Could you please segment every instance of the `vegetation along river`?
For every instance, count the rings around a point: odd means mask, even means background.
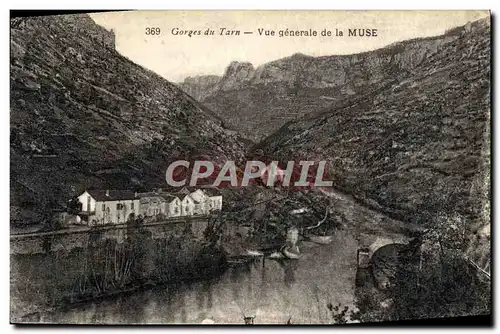
[[[306,242],[299,244],[303,256],[297,260],[276,260],[260,257],[248,262],[234,263],[221,275],[201,281],[163,285],[125,295],[80,304],[43,316],[42,322],[73,323],[112,323],[121,324],[144,323],[166,324],[191,323],[197,324],[204,322],[244,324],[244,317],[254,317],[254,323],[286,324],[288,320],[292,323],[330,323],[327,304],[352,306],[354,302],[354,286],[356,271],[356,253],[357,243],[353,236],[340,232],[335,237],[334,242],[328,245],[317,245]]]

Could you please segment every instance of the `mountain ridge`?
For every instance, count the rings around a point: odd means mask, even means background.
[[[271,134],[287,121],[300,117],[318,109],[332,107],[337,100],[361,93],[385,78],[387,74],[393,74],[401,78],[410,74],[411,70],[425,59],[436,53],[441,46],[466,33],[470,25],[451,29],[442,35],[408,40],[394,43],[379,49],[348,55],[340,55],[313,57],[301,54],[296,54],[266,63],[254,68],[252,64],[247,62],[231,62],[222,76],[211,76],[210,84],[204,75],[197,78],[199,85],[194,81],[179,83],[180,87],[213,110],[233,127],[256,142]]]
[[[334,181],[334,187],[353,196],[362,202],[401,220],[425,220],[440,214],[453,215],[462,215],[471,219],[483,218],[489,204],[489,190],[488,186],[490,158],[489,147],[490,79],[490,25],[488,20],[479,20],[470,25],[464,33],[442,45],[439,51],[412,69],[411,74],[403,78],[391,77],[381,81],[369,91],[349,97],[331,107],[324,108],[287,122],[277,131],[253,147],[248,156],[269,157],[283,162],[291,159],[316,160],[327,160],[329,166],[328,179]]]

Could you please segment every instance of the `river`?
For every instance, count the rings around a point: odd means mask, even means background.
[[[58,323],[97,324],[199,324],[206,318],[217,324],[244,324],[244,316],[251,317],[255,316],[254,324],[284,324],[290,319],[293,324],[307,324],[328,323],[330,319],[326,303],[352,307],[354,303],[354,287],[356,271],[356,251],[358,244],[351,234],[339,231],[330,245],[321,245],[305,242],[299,244],[303,256],[298,260],[275,260],[264,258],[257,258],[251,262],[231,265],[223,274],[217,277],[196,282],[165,285],[129,294],[73,306],[53,313],[42,316],[41,322]]]

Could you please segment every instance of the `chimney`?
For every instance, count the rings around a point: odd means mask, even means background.
[[[109,190],[106,190],[106,196],[109,197]]]
[[[134,194],[135,199],[136,198],[138,197],[138,193],[136,191]]]

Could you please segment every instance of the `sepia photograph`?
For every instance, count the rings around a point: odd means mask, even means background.
[[[10,183],[10,324],[105,325],[373,325],[460,319],[484,325],[492,322],[491,188],[492,18],[489,10],[128,10],[75,12],[10,11]]]

